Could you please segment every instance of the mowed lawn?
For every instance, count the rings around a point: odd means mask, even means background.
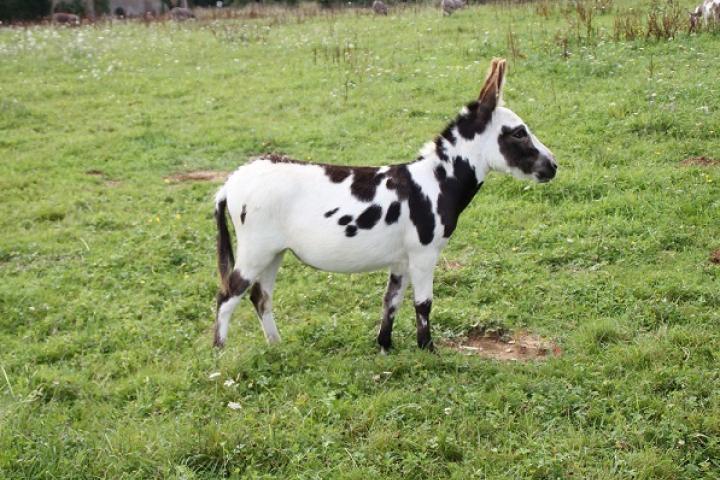
[[[359,12],[174,23],[116,23],[68,29],[45,26],[0,29],[0,478],[259,478],[720,479],[720,266],[709,259],[720,246],[720,166],[711,162],[720,158],[720,33],[678,34],[672,39],[614,40],[617,22],[630,8],[645,14],[649,2],[624,0],[596,13],[588,30],[566,3],[474,6],[444,19],[434,7],[405,8],[380,19]],[[410,161],[480,89],[489,61],[495,55],[509,58],[505,101],[555,153],[561,168],[557,180],[540,186],[492,174],[463,216],[437,269],[432,320],[438,355],[415,349],[413,309],[407,300],[396,321],[394,352],[378,356],[375,340],[386,273],[343,275],[314,271],[287,254],[276,288],[275,309],[283,344],[269,348],[248,301],[236,310],[227,347],[220,353],[211,347],[216,287],[213,197],[218,183],[173,181],[172,174],[204,170],[229,172],[254,154],[275,150],[300,159],[355,165],[378,165]],[[532,363],[496,361],[458,353],[442,343],[465,334],[474,325],[538,334],[559,344],[563,355]],[[683,165],[683,159],[701,156],[709,166]]]

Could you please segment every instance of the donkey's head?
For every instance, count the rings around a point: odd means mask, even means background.
[[[503,59],[493,59],[489,73],[481,90],[478,100],[467,106],[458,123],[459,132],[466,138],[472,138],[477,144],[476,150],[489,169],[510,174],[521,179],[532,179],[539,182],[547,182],[555,177],[557,169],[555,158],[548,148],[534,136],[519,116],[509,109],[502,106],[502,90],[507,62]],[[463,134],[463,130],[474,133],[472,135]]]

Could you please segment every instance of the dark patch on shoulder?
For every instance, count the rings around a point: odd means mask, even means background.
[[[347,237],[354,237],[357,233],[357,227],[354,225],[348,225],[346,228],[345,233]]]
[[[324,216],[327,218],[328,218],[335,214],[339,209],[339,207],[325,212]]]
[[[384,174],[378,172],[378,167],[354,167],[352,169],[353,179],[351,185],[351,193],[358,199],[362,201],[368,202],[373,200],[378,186],[385,176]]]
[[[363,229],[371,229],[375,226],[382,216],[382,207],[376,204],[373,204],[362,212],[356,219],[356,224],[358,228]]]
[[[434,213],[432,209],[432,203],[428,197],[422,190],[420,186],[413,181],[411,181],[408,201],[410,218],[417,230],[419,239],[421,244],[426,245],[432,242],[434,237],[435,219]]]
[[[351,175],[351,168],[346,166],[326,165],[321,165],[324,169],[325,173],[332,182],[337,183],[342,183],[345,179]]]
[[[409,196],[411,177],[406,165],[395,165],[390,167],[386,175],[387,175],[388,179],[385,186],[390,190],[395,190],[397,195],[398,199],[402,201],[408,199]]]
[[[241,224],[244,224],[247,212],[246,205],[247,204],[243,204],[240,217],[241,221]]]
[[[389,207],[386,213],[385,222],[389,225],[397,222],[399,218],[401,210],[401,204],[397,201],[393,201]]]
[[[338,219],[338,224],[343,226],[348,224],[352,221],[353,217],[350,215],[344,215]]]
[[[444,237],[448,238],[455,230],[459,216],[468,205],[483,183],[478,183],[477,177],[474,169],[470,164],[468,160],[457,155],[453,160],[453,176],[448,177],[444,174],[441,179],[436,172],[436,177],[439,181],[440,191],[437,201],[437,209],[440,220],[444,227]]]
[[[445,169],[442,165],[439,165],[435,168],[434,173],[435,177],[438,181],[442,181],[446,179],[447,173]]]
[[[421,244],[426,245],[432,242],[434,236],[435,220],[434,212],[432,210],[432,203],[422,190],[420,186],[414,181],[406,165],[394,165],[388,170],[387,174],[388,178],[392,180],[392,187],[388,181],[388,188],[396,191],[399,201],[408,201],[409,212],[410,218],[416,228]]]

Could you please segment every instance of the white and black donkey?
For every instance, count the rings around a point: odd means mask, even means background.
[[[275,154],[261,156],[238,168],[216,195],[217,251],[221,286],[218,294],[214,344],[220,348],[225,344],[232,312],[248,289],[268,343],[278,342],[280,338],[272,313],[272,297],[275,279],[285,251],[290,250],[304,263],[321,270],[337,272],[361,272],[389,268],[390,275],[383,303],[383,316],[377,340],[383,352],[390,350],[393,321],[409,281],[413,285],[418,347],[433,350],[430,321],[433,287],[433,272],[441,252],[455,229],[460,215],[480,188],[489,171],[510,173],[517,178],[546,182],[555,177],[557,166],[553,155],[532,133],[516,114],[502,106],[501,95],[506,65],[505,59],[494,59],[477,101],[470,102],[435,140],[427,144],[413,163],[380,167],[356,167],[305,163]],[[227,209],[234,225],[237,239],[234,256],[225,213]]]

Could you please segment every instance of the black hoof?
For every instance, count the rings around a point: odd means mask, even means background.
[[[421,349],[426,350],[430,352],[434,352],[435,350],[434,344],[432,340],[432,339],[427,338],[429,339],[419,339],[418,342],[418,347]]]
[[[377,338],[377,342],[380,347],[382,352],[384,353],[388,353],[392,348],[392,341],[390,335],[385,335],[381,334],[379,334]]]

